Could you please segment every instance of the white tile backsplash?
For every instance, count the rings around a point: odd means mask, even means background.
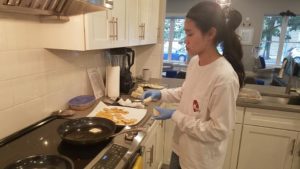
[[[68,100],[76,96],[86,94],[92,94],[92,89],[86,72],[86,68],[97,67],[101,70],[105,70],[105,65],[103,57],[103,51],[80,52],[76,51],[54,50],[43,49],[40,42],[44,39],[40,35],[40,25],[38,17],[32,16],[12,15],[3,15],[0,13],[0,97],[0,139],[37,121],[45,117],[55,110],[66,108]]]
[[[45,111],[45,102],[44,98],[39,98],[29,102],[1,111],[0,112],[0,121],[1,127],[0,134],[0,138],[2,138],[25,127],[44,118],[49,115],[49,113]]]
[[[14,104],[13,89],[12,85],[12,81],[8,80],[6,81],[0,81],[0,110],[6,109],[12,107]]]
[[[15,78],[18,76],[19,71],[18,56],[19,52],[15,50],[8,50],[6,51],[0,51],[0,65],[1,63],[0,70],[0,80],[3,80]]]

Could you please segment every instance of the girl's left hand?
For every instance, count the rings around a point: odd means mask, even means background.
[[[170,109],[166,109],[159,107],[155,107],[155,109],[161,114],[157,116],[153,116],[153,119],[158,120],[163,120],[170,119],[175,111],[176,110]]]

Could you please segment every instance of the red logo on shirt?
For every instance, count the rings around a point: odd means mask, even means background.
[[[193,111],[196,112],[200,112],[199,104],[198,104],[197,100],[193,100]]]

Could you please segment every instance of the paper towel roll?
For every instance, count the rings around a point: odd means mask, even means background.
[[[107,66],[106,69],[106,82],[107,96],[111,98],[115,98],[119,97],[120,93],[120,66]]]

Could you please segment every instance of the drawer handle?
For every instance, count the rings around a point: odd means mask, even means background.
[[[293,139],[292,144],[291,155],[295,154],[294,153],[295,146],[296,142],[296,139]]]
[[[154,154],[154,145],[152,145],[149,151],[146,151],[150,153],[150,157],[149,162],[147,162],[149,165],[151,167],[154,160],[154,156],[153,158]]]

